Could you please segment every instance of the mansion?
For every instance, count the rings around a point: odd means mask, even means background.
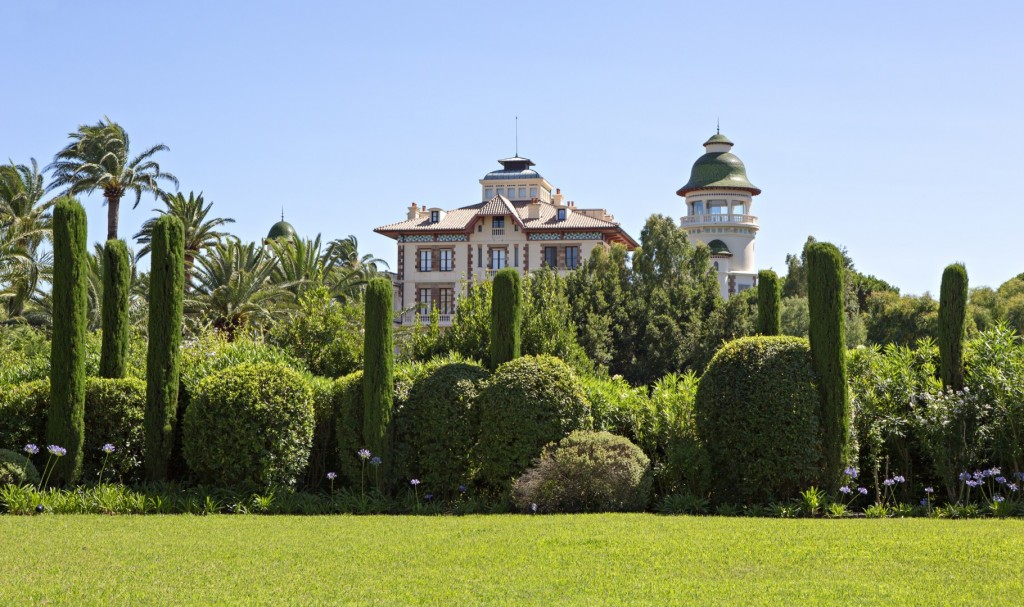
[[[396,310],[414,310],[397,319],[403,324],[412,324],[418,311],[423,322],[432,309],[438,309],[441,327],[450,325],[461,290],[469,284],[489,279],[501,268],[512,267],[523,273],[545,266],[564,274],[578,267],[596,247],[609,248],[618,242],[631,251],[639,245],[604,208],[580,209],[534,169],[532,160],[517,156],[499,160],[502,168],[488,173],[480,180],[481,202],[449,210],[411,204],[403,221],[375,228],[376,232],[397,241],[397,271],[393,277]],[[705,143],[705,154],[694,163],[689,181],[676,194],[685,198],[687,212],[680,225],[692,240],[709,245],[724,298],[756,285],[753,244],[758,220],[750,214],[751,198],[761,192],[747,180],[743,163],[731,152],[732,142],[718,133]]]

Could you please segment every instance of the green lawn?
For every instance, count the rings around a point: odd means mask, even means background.
[[[0,517],[0,605],[190,605],[194,604],[313,605],[965,605],[1019,604],[1024,588],[1020,557],[1024,556],[1024,520],[795,520],[675,517],[635,515],[414,517],[104,516]]]

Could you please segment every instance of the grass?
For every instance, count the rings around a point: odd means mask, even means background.
[[[1024,520],[791,520],[620,515],[561,516],[372,517],[148,516],[0,516],[0,605],[56,605],[638,605],[933,605],[1012,604],[1020,601],[1024,582],[1019,573],[1019,556],[1024,553]]]

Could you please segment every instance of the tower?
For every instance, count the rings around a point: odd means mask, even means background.
[[[675,193],[686,200],[686,215],[681,218],[681,227],[693,241],[705,243],[711,251],[711,261],[717,271],[722,297],[728,297],[756,285],[755,242],[758,229],[757,217],[751,214],[752,198],[762,192],[748,180],[743,162],[731,152],[734,143],[719,132],[704,142],[705,153],[694,162],[688,182]]]

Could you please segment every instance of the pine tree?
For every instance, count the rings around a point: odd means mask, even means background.
[[[830,489],[838,489],[849,454],[850,430],[850,407],[847,383],[844,315],[844,263],[840,252],[833,244],[818,242],[807,247],[807,272],[810,346],[821,400],[821,422],[825,470],[824,479]]]
[[[782,284],[777,274],[771,270],[761,270],[758,275],[757,309],[758,313],[756,330],[758,334],[772,336],[781,334],[781,294]]]
[[[387,429],[390,422],[393,399],[393,355],[392,316],[392,283],[384,278],[374,278],[367,284],[365,296],[365,314],[363,390],[364,422],[363,434],[365,445],[372,453],[383,456],[386,440]]]
[[[490,350],[491,368],[495,369],[502,364],[519,357],[521,348],[522,299],[522,283],[518,271],[513,268],[504,268],[494,276],[491,306],[491,325]]]
[[[85,390],[85,357],[88,304],[88,279],[87,222],[85,211],[77,200],[67,197],[57,202],[53,215],[53,258],[54,274],[52,285],[51,397],[47,420],[47,443],[65,448],[66,455],[56,460],[53,476],[58,482],[71,483],[80,475],[83,461]]]
[[[963,342],[966,314],[966,306],[968,294],[968,277],[965,267],[958,263],[946,266],[942,277],[938,317],[938,341],[940,357],[940,376],[945,389],[961,390],[964,386]]]
[[[184,226],[179,218],[165,214],[157,220],[153,229],[150,278],[149,337],[147,357],[147,402],[144,421],[146,442],[145,463],[147,477],[151,480],[163,480],[166,476],[173,443],[174,429],[177,419],[181,338],[182,330],[184,276]]]
[[[103,251],[103,278],[102,323],[103,331],[99,375],[105,378],[123,378],[126,373],[126,363],[129,335],[129,324],[128,313],[131,270],[127,245],[121,240],[108,240]]]

